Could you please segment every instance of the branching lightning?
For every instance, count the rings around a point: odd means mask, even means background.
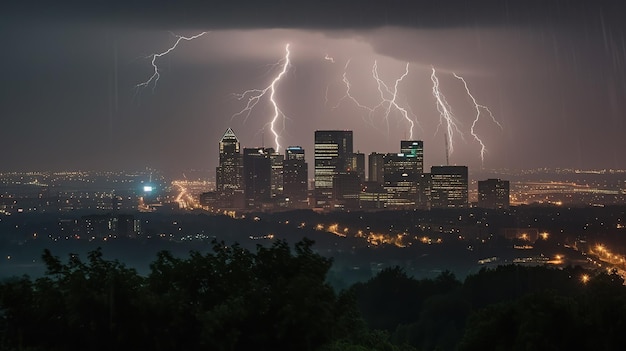
[[[370,119],[381,110],[389,131],[389,117],[393,109],[398,111],[409,125],[410,139],[413,139],[416,119],[407,106],[401,106],[398,102],[399,84],[409,75],[409,63],[407,62],[403,74],[395,80],[393,86],[387,84],[379,76],[377,61],[374,61],[371,72],[372,76],[376,83],[380,98],[379,103],[373,107],[362,104],[352,93],[352,85],[348,77],[348,68],[352,60],[348,60],[345,64],[341,82],[345,87],[345,92],[332,109],[338,108],[344,100],[350,100],[355,106],[368,112]],[[280,133],[285,127],[286,116],[281,109],[277,100],[277,87],[291,67],[290,56],[290,45],[286,44],[284,57],[272,66],[281,68],[268,86],[262,89],[250,89],[235,95],[238,100],[247,100],[246,104],[242,110],[234,114],[233,118],[242,115],[247,119],[257,104],[266,96],[274,112],[269,122],[264,126],[269,128],[274,137],[274,142],[277,152],[280,150]],[[445,124],[446,160],[454,150],[454,138],[456,133],[463,137],[458,121],[445,97],[439,87],[439,81],[435,67],[431,67],[432,94],[436,101],[436,106],[439,113],[439,123],[437,130]],[[174,43],[164,51],[151,54],[144,58],[150,59],[153,70],[152,75],[146,80],[135,85],[137,89],[151,87],[154,92],[161,75],[158,63],[159,59],[173,52],[182,41],[192,41],[203,36],[209,32],[202,32],[192,36],[184,36],[171,33],[176,39]],[[488,148],[475,130],[484,110],[496,125],[502,129],[502,126],[488,107],[477,102],[470,89],[467,82],[463,77],[453,73],[454,77],[461,81],[474,106],[476,113],[470,128],[471,135],[479,144],[481,148],[480,155],[482,163]],[[323,59],[334,64],[334,58],[326,54]],[[282,121],[282,130],[278,130],[277,124]],[[328,103],[328,86],[326,92],[326,100]]]
[[[372,70],[372,74],[377,83],[378,90],[382,101],[374,110],[383,106],[386,102],[387,106],[384,117],[388,124],[388,118],[392,108],[394,108],[400,112],[404,118],[404,119],[408,121],[410,126],[410,140],[413,140],[413,135],[414,123],[413,119],[409,117],[409,113],[406,108],[399,106],[396,100],[398,93],[398,85],[409,73],[409,63],[406,64],[405,71],[395,82],[393,90],[391,89],[379,78],[377,66],[377,62],[375,60]],[[385,92],[389,95],[391,95],[391,98],[387,98]]]
[[[502,130],[502,125],[497,121],[495,117],[491,111],[488,107],[478,103],[477,102],[470,90],[467,83],[464,78],[460,76],[455,73],[452,73],[455,77],[463,82],[466,91],[468,95],[471,99],[474,105],[476,112],[476,116],[471,126],[470,132],[476,141],[480,144],[481,148],[481,162],[484,162],[484,155],[486,151],[486,146],[476,133],[475,131],[475,127],[480,118],[481,114],[481,109],[485,110],[490,116],[493,122],[499,126]]]
[[[347,70],[352,59],[349,59],[346,63],[344,67],[344,72],[342,77],[342,81],[346,88],[345,94],[341,97],[337,103],[333,108],[334,109],[338,108],[345,99],[349,99],[358,107],[367,110],[372,114],[375,110],[371,108],[362,104],[351,94],[351,90],[352,86],[350,82],[347,77]]]
[[[433,83],[432,93],[436,100],[436,104],[440,117],[438,128],[445,122],[446,126],[446,158],[448,161],[449,153],[454,152],[453,137],[456,130],[462,137],[462,133],[457,124],[457,120],[452,111],[452,110],[445,97],[439,90],[439,81],[434,67],[432,67],[431,80]]]
[[[159,69],[157,63],[157,59],[162,57],[166,55],[175,50],[178,45],[182,40],[189,41],[196,39],[206,34],[208,32],[202,32],[198,34],[190,37],[187,37],[179,35],[172,33],[177,39],[173,45],[165,51],[160,53],[156,53],[146,56],[146,58],[151,58],[151,64],[153,68],[153,74],[149,78],[149,79],[141,83],[136,84],[135,88],[146,88],[152,84],[153,92],[160,78],[160,74]]]
[[[274,114],[268,123],[271,131],[274,136],[274,140],[276,148],[276,152],[280,151],[279,133],[276,129],[276,125],[279,119],[283,119],[283,130],[286,117],[279,107],[275,96],[276,92],[276,88],[279,82],[287,72],[291,65],[290,60],[290,55],[289,44],[287,44],[285,48],[285,57],[279,61],[276,65],[282,65],[282,69],[272,81],[270,85],[263,89],[250,89],[239,94],[235,94],[238,100],[247,99],[247,104],[242,110],[234,114],[232,118],[245,114],[245,118],[247,119],[254,108],[259,102],[265,96],[269,93],[269,100],[272,106],[273,106]]]
[[[398,110],[410,125],[410,138],[413,139],[413,131],[415,124],[413,120],[412,115],[407,109],[399,105],[397,101],[398,89],[400,83],[409,73],[409,64],[407,63],[405,68],[405,72],[396,80],[392,90],[379,76],[377,63],[375,60],[372,69],[372,75],[377,84],[377,88],[380,95],[380,101],[376,106],[372,107],[367,106],[359,102],[351,93],[352,86],[347,76],[347,70],[351,60],[348,60],[344,68],[344,72],[342,78],[343,83],[346,89],[344,94],[333,109],[339,107],[342,102],[347,99],[351,100],[356,106],[369,112],[370,119],[379,109],[384,109],[384,118],[387,124],[388,130],[389,120],[389,116],[392,109]]]

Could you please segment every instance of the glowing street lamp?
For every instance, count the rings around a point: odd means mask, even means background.
[[[588,274],[583,274],[581,277],[581,282],[585,284],[588,283],[588,282],[590,278]]]

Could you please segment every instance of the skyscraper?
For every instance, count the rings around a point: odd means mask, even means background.
[[[410,207],[414,207],[417,199],[417,194],[421,171],[418,165],[416,158],[412,155],[408,155],[401,153],[388,153],[384,157],[383,185],[388,194],[387,208]]]
[[[242,189],[242,156],[240,150],[240,145],[239,141],[231,128],[228,128],[222,137],[219,143],[219,164],[216,170],[216,190],[219,192],[229,192]]]
[[[308,188],[307,184],[308,170],[308,165],[305,161],[305,152],[303,148],[299,146],[291,146],[286,149],[286,158],[283,164],[283,194],[288,200],[288,204],[292,205],[295,207],[304,207],[307,202],[307,194]]]
[[[431,169],[431,208],[464,208],[468,206],[468,170],[467,166],[433,166]]]
[[[424,208],[422,209],[430,208],[431,198],[431,173],[422,173],[420,176],[417,194],[416,205],[417,208]]]
[[[289,160],[294,160],[305,161],[305,150],[300,146],[290,146],[285,150],[286,152],[286,159]]]
[[[331,206],[333,194],[333,177],[339,173],[347,171],[349,167],[349,162],[353,152],[353,131],[347,131],[327,130],[325,131],[315,131],[315,192],[316,206],[327,207]]]
[[[384,158],[384,154],[380,153],[372,152],[368,157],[368,182],[374,182],[382,184],[383,182]]]
[[[357,209],[359,206],[359,197],[361,190],[361,183],[358,173],[354,171],[346,171],[344,172],[338,172],[333,178],[333,194],[332,207],[336,209]]]
[[[283,189],[284,165],[284,155],[280,154],[276,152],[270,153],[271,165],[271,197],[273,198],[281,196],[283,193]]]
[[[424,155],[424,150],[423,141],[419,140],[401,140],[401,148],[400,152],[403,154],[413,158],[416,163],[417,167],[419,173],[423,173]]]
[[[509,200],[510,188],[509,181],[498,179],[489,179],[482,181],[478,181],[478,206],[483,208],[498,209],[508,209],[510,205],[510,198]]]
[[[348,170],[356,172],[359,178],[359,180],[362,184],[365,180],[365,156],[363,153],[357,152],[353,153],[350,159],[348,167]]]
[[[244,194],[246,202],[246,207],[251,208],[261,208],[263,204],[269,202],[271,195],[271,189],[272,167],[271,156],[275,151],[271,148],[261,148],[244,148],[243,161]]]
[[[362,189],[359,195],[359,204],[360,208],[365,209],[381,209],[386,207],[388,200],[389,195],[381,183],[377,182],[367,181],[362,185]]]
[[[405,207],[416,207],[420,202],[422,198],[419,193],[420,187],[420,181],[422,181],[423,167],[423,142],[416,140],[404,140],[400,142],[400,153],[392,153],[386,154],[383,158],[383,181],[384,187],[388,193],[388,198],[387,207],[392,208]]]

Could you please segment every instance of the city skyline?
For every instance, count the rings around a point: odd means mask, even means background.
[[[626,281],[626,2],[617,0],[312,0],[222,1],[111,0],[94,2],[29,0],[0,5],[2,43],[0,97],[0,343],[8,349],[201,349],[279,349],[314,350],[357,349],[419,350],[530,349],[621,349]]]
[[[316,130],[312,182],[307,176],[306,150],[300,146],[288,146],[283,155],[272,148],[258,147],[240,149],[240,142],[232,129],[228,127],[219,142],[219,165],[216,169],[215,188],[200,195],[200,205],[214,208],[272,210],[291,208],[314,208],[318,210],[393,209],[464,208],[470,205],[468,187],[469,183],[468,166],[431,166],[430,173],[424,172],[424,145],[422,140],[400,140],[398,151],[389,153],[372,152],[368,157],[369,163],[365,163],[365,154],[353,150],[354,132],[349,130]],[[508,194],[506,199],[499,199],[500,203],[509,204]],[[509,189],[508,183],[501,188]]]
[[[428,156],[424,158],[424,168],[446,164],[446,121],[441,119],[432,76],[435,70],[439,88],[455,115],[461,135],[452,129],[450,164],[467,165],[472,169],[559,167],[582,168],[626,168],[626,141],[622,136],[626,129],[626,44],[624,27],[619,18],[623,5],[612,2],[570,2],[563,6],[554,1],[507,2],[486,1],[471,8],[463,2],[427,5],[398,0],[381,9],[381,4],[339,1],[326,13],[308,6],[244,5],[238,13],[232,5],[188,7],[185,12],[156,1],[148,8],[117,4],[91,12],[81,7],[44,5],[36,12],[13,4],[2,15],[1,31],[7,35],[6,51],[0,62],[7,69],[1,87],[4,152],[0,170],[126,169],[150,167],[163,170],[216,169],[217,139],[231,126],[242,142],[241,147],[275,147],[275,138],[268,124],[276,112],[266,98],[259,101],[249,115],[237,114],[245,109],[247,100],[237,98],[248,89],[271,89],[285,118],[273,126],[278,132],[281,154],[288,145],[300,145],[306,150],[314,150],[314,130],[354,130],[354,152],[396,152],[398,140],[423,139]],[[169,32],[189,37],[208,32],[192,40],[181,41],[175,50],[156,59],[154,55],[166,52],[179,38]],[[154,73],[151,61],[159,66],[160,78],[156,85],[140,88]],[[483,112],[474,130],[487,149],[481,162],[481,145],[471,132],[478,111]],[[490,108],[497,123],[478,105]],[[285,61],[288,43],[289,62]]]

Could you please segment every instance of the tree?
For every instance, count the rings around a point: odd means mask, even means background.
[[[305,239],[295,245],[295,254],[285,241],[277,241],[270,247],[258,246],[255,254],[237,245],[228,246],[221,242],[213,242],[213,252],[204,254],[193,251],[187,259],[175,258],[165,252],[158,255],[157,259],[151,266],[152,272],[147,279],[150,289],[162,297],[163,305],[160,318],[172,320],[161,335],[168,335],[167,339],[171,340],[184,334],[184,340],[177,340],[178,344],[191,340],[191,344],[218,350],[231,350],[255,348],[265,349],[280,348],[312,350],[332,340],[334,327],[344,316],[335,314],[338,307],[346,313],[351,313],[337,298],[331,287],[324,281],[332,262],[312,251],[313,242]]]

